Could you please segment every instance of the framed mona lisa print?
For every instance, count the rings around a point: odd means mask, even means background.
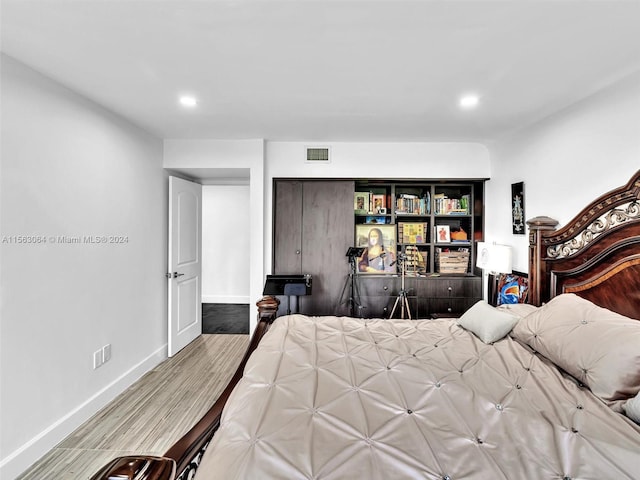
[[[356,225],[356,235],[355,242],[357,247],[365,247],[364,253],[358,260],[358,273],[397,273],[396,254],[396,225],[370,224],[367,225]]]

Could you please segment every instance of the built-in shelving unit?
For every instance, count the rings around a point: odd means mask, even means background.
[[[353,315],[372,318],[388,318],[399,295],[404,291],[413,318],[426,318],[435,313],[460,315],[482,297],[481,272],[475,266],[476,242],[483,240],[484,180],[455,181],[352,179],[274,179],[274,274],[308,274],[313,276],[313,294],[300,298],[300,313],[317,315],[352,314],[349,307],[351,277],[358,278],[356,282],[360,304]],[[371,235],[380,237],[385,248],[384,253],[358,258],[356,275],[350,275],[352,263],[344,254],[353,246],[368,247]],[[405,266],[405,280],[403,289],[402,270],[399,265]]]
[[[357,246],[367,246],[365,234],[368,228],[378,227],[383,233],[386,246],[395,256],[406,255],[406,270],[409,275],[468,275],[479,274],[475,269],[475,242],[483,239],[483,181],[453,182],[434,182],[361,180],[355,182],[354,207]]]

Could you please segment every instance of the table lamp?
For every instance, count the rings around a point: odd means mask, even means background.
[[[486,273],[495,277],[490,281],[489,286],[488,298],[491,304],[495,304],[497,289],[498,274],[503,273],[512,273],[512,251],[510,246],[493,243],[483,242],[478,242],[476,266],[482,269]]]

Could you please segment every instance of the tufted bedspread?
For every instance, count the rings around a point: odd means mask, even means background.
[[[222,424],[202,459],[196,478],[200,480],[225,479],[452,479],[534,479],[640,479],[640,428],[623,415],[613,411],[587,389],[562,373],[549,361],[508,337],[488,346],[450,319],[428,320],[367,320],[338,317],[311,317],[292,315],[277,319],[252,356],[223,413]]]

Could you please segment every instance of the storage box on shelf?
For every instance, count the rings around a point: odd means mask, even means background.
[[[440,274],[466,274],[469,270],[469,258],[470,256],[468,251],[455,250],[453,251],[437,251],[436,258],[437,269]]]

